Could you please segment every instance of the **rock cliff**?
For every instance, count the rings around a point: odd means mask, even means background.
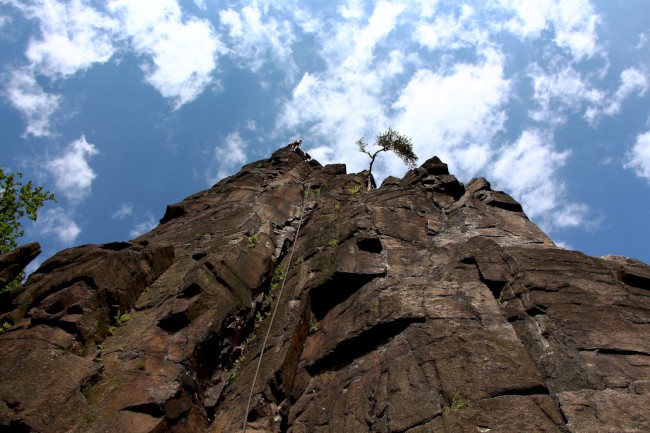
[[[248,432],[358,432],[415,433],[438,432],[650,432],[650,266],[622,257],[596,258],[558,248],[526,216],[519,203],[505,193],[492,190],[486,179],[475,179],[463,186],[436,157],[398,179],[390,176],[379,188],[365,192],[366,173],[347,174],[344,164],[322,165],[287,145],[268,158],[245,166],[239,173],[168,208],[157,229],[129,242],[82,246],[63,251],[43,263],[21,290],[0,304],[0,321],[13,325],[0,336],[0,430],[7,432],[133,432],[138,433],[241,432],[246,417]]]

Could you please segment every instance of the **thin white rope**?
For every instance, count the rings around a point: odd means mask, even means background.
[[[275,305],[265,337],[263,341],[256,369],[248,398],[246,409],[244,416],[243,429],[243,433],[246,433],[248,415],[257,377],[258,377],[262,359],[265,349],[280,301],[286,281],[292,262],[293,253],[296,245],[306,209],[306,204],[310,189],[310,183],[308,183],[306,191],[303,195],[303,200],[301,208],[301,215],[295,237],[295,240],[290,251],[288,260],[287,269],[285,270],[281,285]]]

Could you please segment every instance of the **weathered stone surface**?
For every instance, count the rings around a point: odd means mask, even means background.
[[[324,166],[287,146],[266,159],[246,165],[239,173],[168,208],[158,227],[133,241],[68,249],[46,261],[9,302],[0,319],[14,324],[0,339],[0,429],[22,432],[125,431],[147,433],[212,431],[241,432],[246,418],[248,432],[384,432],[388,433],[463,432],[643,432],[649,429],[650,375],[650,268],[639,261],[613,256],[598,259],[558,248],[526,216],[518,203],[480,177],[463,186],[435,156],[400,179],[387,178],[380,188],[366,191],[367,173],[347,174],[343,163]],[[267,331],[269,336],[258,371],[258,363]]]
[[[40,254],[41,250],[40,244],[36,242],[32,243],[21,245],[14,249],[0,255],[0,289],[1,289],[14,280],[25,268],[32,260]]]

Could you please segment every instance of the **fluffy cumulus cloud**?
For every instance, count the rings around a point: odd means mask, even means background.
[[[551,61],[544,70],[540,65],[536,63],[529,67],[528,75],[532,82],[534,91],[533,100],[538,106],[528,112],[531,119],[545,124],[552,129],[566,122],[569,115],[581,112],[583,117],[591,126],[596,126],[602,116],[613,116],[619,113],[625,101],[634,95],[643,96],[648,89],[649,83],[647,75],[638,68],[627,68],[620,73],[620,85],[616,91],[607,91],[600,89],[594,85],[595,77],[582,75],[572,64],[565,64],[559,68]]]
[[[534,94],[533,99],[538,103],[538,108],[530,111],[530,118],[540,122],[547,122],[555,126],[565,122],[568,114],[582,111],[586,106],[590,106],[585,115],[588,119],[594,118],[592,112],[600,105],[605,97],[604,92],[591,86],[588,81],[571,65],[566,64],[559,67],[550,64],[546,69],[556,69],[549,72],[536,63],[529,68],[529,76],[533,83]]]
[[[646,180],[650,185],[650,131],[638,135],[634,145],[627,154],[625,167],[634,171],[637,176]]]
[[[550,231],[556,228],[576,227],[583,224],[589,213],[589,209],[585,204],[567,202],[566,193],[563,183],[559,179],[558,171],[566,162],[569,156],[569,151],[559,152],[554,149],[552,139],[537,130],[525,130],[521,135],[518,140],[503,147],[500,151],[490,170],[490,177],[494,182],[496,187],[507,191],[520,201],[529,216],[538,220],[546,230]]]
[[[246,155],[247,143],[238,132],[231,132],[225,139],[222,144],[214,147],[214,161],[212,169],[207,179],[209,184],[213,184],[219,180],[231,174],[241,165],[245,163],[247,159]]]
[[[111,58],[115,49],[111,38],[117,27],[116,21],[104,15],[83,1],[79,0],[64,2],[53,0],[35,0],[23,2],[12,2],[26,14],[39,22],[41,36],[30,41],[26,51],[26,55],[32,66],[42,74],[52,77],[66,77],[88,68],[95,63],[102,63]]]
[[[541,33],[548,28],[552,28],[554,32],[554,42],[560,48],[570,53],[575,60],[580,60],[594,56],[599,51],[597,29],[600,19],[589,0],[500,0],[499,5],[506,11],[510,11],[514,15],[503,27],[515,34],[528,39],[540,37]]]
[[[65,210],[59,207],[55,207],[39,214],[38,220],[35,224],[35,231],[43,235],[53,235],[63,245],[68,246],[74,243],[81,232],[80,228],[71,217],[67,214]]]
[[[488,49],[484,52],[482,62],[476,64],[462,63],[457,64],[449,71],[436,72],[428,69],[417,70],[393,106],[399,113],[394,121],[398,130],[405,131],[413,138],[417,153],[424,155],[436,154],[451,165],[453,170],[463,177],[471,176],[484,166],[488,160],[494,137],[503,127],[505,119],[504,105],[508,99],[510,91],[510,81],[504,77],[502,54],[494,49]]]
[[[588,109],[585,116],[593,125],[602,115],[613,116],[619,113],[625,100],[634,95],[643,96],[647,91],[649,86],[648,77],[644,72],[637,68],[627,68],[620,73],[620,85],[616,92],[604,100],[601,106],[593,106]]]
[[[268,59],[272,59],[290,75],[295,71],[296,67],[292,58],[292,44],[295,39],[291,23],[286,19],[277,19],[266,12],[255,2],[245,6],[239,11],[229,8],[219,12],[220,21],[230,42],[229,52],[255,72],[259,71]]]
[[[57,190],[72,202],[76,203],[84,199],[90,194],[92,183],[97,176],[88,163],[89,158],[98,153],[97,149],[82,136],[78,140],[71,142],[62,153],[45,163],[45,168],[54,178]]]
[[[437,14],[433,20],[423,20],[416,27],[414,35],[415,39],[422,45],[430,49],[440,49],[451,50],[465,47],[482,45],[487,42],[489,35],[486,29],[480,25],[484,17],[477,18],[475,8],[467,4],[463,4],[458,12],[445,13]]]
[[[568,49],[573,55],[576,60],[580,60],[594,56],[599,49],[597,39],[597,28],[600,18],[595,12],[590,0],[574,0],[570,1],[562,0],[556,0],[556,8],[553,18],[556,35],[555,40],[558,46]]]
[[[184,18],[180,7],[176,0],[110,0],[106,8],[119,19],[121,33],[129,39],[132,47],[137,53],[149,59],[142,66],[147,81],[165,97],[171,99],[177,107],[195,99],[212,81],[212,74],[216,67],[216,56],[223,48],[212,26],[208,21],[194,17]]]
[[[515,15],[505,23],[504,27],[510,31],[524,38],[531,38],[538,37],[542,31],[546,29],[549,24],[552,13],[555,7],[555,1],[551,0],[525,1],[527,0],[500,0],[500,5],[505,8],[511,10]]]
[[[48,93],[43,90],[30,70],[26,69],[16,69],[10,73],[9,79],[5,89],[5,96],[9,101],[13,107],[21,113],[25,119],[27,126],[25,132],[26,136],[30,135],[36,137],[47,137],[52,135],[52,131],[51,118],[59,106],[60,100],[60,96]]]
[[[394,29],[404,6],[379,1],[368,18],[361,17],[359,12],[353,12],[354,4],[349,4],[344,12],[354,18],[337,24],[319,34],[323,44],[320,55],[327,65],[324,71],[304,74],[293,90],[290,98],[284,102],[278,120],[278,129],[288,131],[306,131],[309,139],[322,145],[310,149],[310,153],[321,161],[344,160],[355,169],[362,169],[362,158],[352,143],[361,137],[373,135],[387,126],[387,107],[384,100],[385,91],[403,71],[404,60],[401,52],[379,46]]]
[[[5,96],[10,102],[23,116],[27,124],[25,134],[37,137],[46,137],[52,135],[51,118],[59,107],[61,96],[45,92],[38,82],[39,77],[47,77],[51,79],[64,79],[90,67],[94,64],[105,62],[113,55],[114,51],[111,35],[115,28],[115,21],[106,17],[82,0],[74,0],[67,2],[52,0],[5,0],[2,2],[12,6],[39,24],[39,33],[31,38],[25,50],[27,64],[10,70]]]
[[[133,51],[143,59],[142,67],[146,80],[177,107],[193,100],[213,81],[217,55],[224,50],[211,23],[207,20],[185,16],[176,0],[109,0],[103,8],[95,7],[89,2],[82,0],[61,1],[57,0],[3,0],[39,24],[40,34],[31,39],[25,51],[28,67],[34,76],[41,75],[56,79],[67,78],[96,64],[106,62],[112,58],[117,51]]]

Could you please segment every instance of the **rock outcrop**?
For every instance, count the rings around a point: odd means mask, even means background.
[[[32,243],[21,245],[0,255],[0,290],[6,286],[19,276],[31,261],[41,253],[41,248],[39,243],[36,242]]]
[[[519,203],[481,178],[462,185],[436,157],[401,178],[388,177],[379,188],[365,192],[365,174],[347,174],[344,164],[321,165],[290,145],[275,152],[271,158],[246,165],[239,173],[168,208],[158,227],[133,241],[68,249],[47,260],[27,281],[23,290],[2,306],[0,321],[13,324],[0,338],[0,430],[12,432],[241,432],[246,418],[248,432],[361,432],[411,433],[442,432],[650,432],[650,266],[622,257],[595,258],[556,247],[525,215]]]

